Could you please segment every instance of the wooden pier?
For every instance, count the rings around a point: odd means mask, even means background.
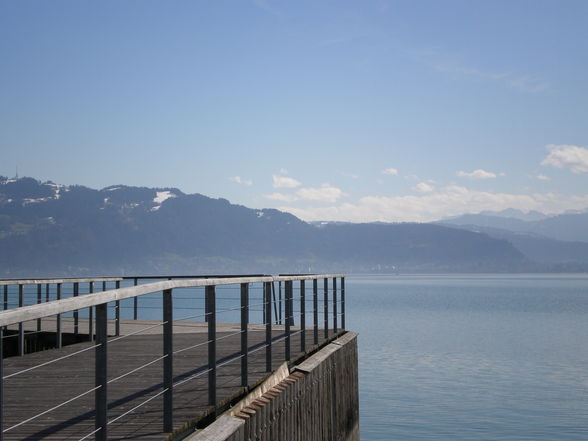
[[[94,387],[94,352],[90,350],[49,366],[36,369],[29,374],[10,378],[10,374],[94,346],[89,342],[5,359],[4,366],[5,385],[4,390],[4,426],[9,427],[76,396]],[[192,324],[178,323],[174,328],[174,346],[180,348],[202,345],[174,356],[174,382],[188,381],[174,388],[174,427],[179,427],[188,421],[201,419],[215,408],[207,403],[207,353],[205,324],[199,323]],[[4,440],[78,440],[94,430],[94,395],[88,394],[78,400],[53,411],[35,421],[20,426],[4,434]],[[109,386],[109,420],[113,420],[163,390],[161,360]],[[148,335],[136,335],[109,344],[109,378],[116,378],[161,356],[163,352],[160,326],[147,331]],[[163,430],[162,394],[141,408],[109,426],[109,440],[164,440],[167,434]],[[217,396],[219,404],[240,395],[244,390],[240,382],[240,364],[238,359],[218,368]],[[250,327],[250,351],[261,348],[249,356],[248,373],[251,387],[267,375],[263,347],[266,332],[258,325]],[[217,337],[220,341],[216,349],[219,364],[238,355],[240,350],[240,336],[235,334],[239,324],[218,325]],[[285,349],[283,340],[274,345],[272,367],[277,368],[285,359]],[[142,321],[123,325],[122,336],[152,322]],[[275,340],[284,337],[283,326],[271,332]],[[298,333],[292,340],[293,348],[300,348],[300,341]],[[311,353],[314,348],[311,335],[307,335],[307,347]],[[299,350],[294,353],[293,361],[303,355]]]
[[[285,283],[283,324],[276,324],[271,311],[277,306],[271,295],[271,278],[186,280],[159,282],[64,299],[0,312],[0,325],[4,332],[19,332],[3,338],[14,338],[36,332],[55,332],[55,318],[60,317],[60,332],[69,333],[76,329],[81,337],[91,327],[89,318],[63,316],[69,312],[95,307],[93,328],[97,339],[0,360],[0,431],[0,441],[32,440],[135,440],[158,441],[181,439],[203,423],[213,422],[216,414],[241,398],[284,362],[296,363],[345,333],[337,324],[337,316],[344,325],[344,283],[341,277],[339,302],[334,275],[280,277]],[[160,290],[164,299],[162,320],[114,320],[106,316],[107,304]],[[206,286],[206,322],[173,321],[171,308],[172,288]],[[241,289],[241,323],[215,323],[215,285],[236,284]],[[264,284],[264,323],[249,324],[247,285],[259,280]],[[318,304],[317,278],[324,278],[324,300]],[[299,282],[298,311],[294,312],[294,280]],[[305,280],[313,281],[312,286],[305,298]],[[333,281],[329,290],[327,280]]]

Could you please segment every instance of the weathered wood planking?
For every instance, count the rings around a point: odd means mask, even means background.
[[[5,429],[94,387],[94,351],[90,350],[19,376],[5,379],[4,402]],[[195,375],[203,374],[174,388],[174,427],[178,427],[187,421],[203,416],[211,410],[207,403],[206,347],[207,334],[202,332],[184,332],[174,334],[174,351],[198,344],[203,345],[174,355],[174,384]],[[26,424],[5,433],[5,440],[78,440],[94,430],[94,394],[91,393]],[[109,421],[116,418],[162,390],[162,360],[109,385]],[[113,379],[161,356],[163,349],[162,335],[134,335],[109,344],[109,379]],[[162,431],[162,398],[158,397],[126,417],[109,426],[109,440],[134,439],[160,441],[166,436]],[[84,343],[6,359],[4,363],[4,376],[29,367],[90,347],[93,343]],[[240,358],[217,369],[218,403],[231,398],[243,390],[240,386]],[[239,353],[241,336],[229,329],[216,335],[221,339],[216,346],[219,363]],[[265,349],[259,349],[249,355],[249,382],[254,384],[265,376]],[[273,369],[277,368],[284,360],[285,346],[283,340],[273,344]],[[251,349],[265,342],[265,333],[253,327],[249,332],[249,341]],[[301,357],[299,334],[292,336],[292,358]],[[307,332],[306,342],[308,350],[313,349],[311,332]],[[274,329],[274,337],[282,336],[283,330]]]

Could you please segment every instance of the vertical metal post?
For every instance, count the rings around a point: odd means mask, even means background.
[[[24,326],[23,322],[19,322],[18,329],[18,355],[23,356],[25,352],[25,345]],[[18,285],[19,303],[19,307],[24,307],[24,286],[21,284]]]
[[[4,285],[3,290],[3,308],[5,311],[8,307],[8,285]],[[6,326],[2,328],[4,329],[8,328]],[[1,426],[0,428],[0,435],[1,433]],[[1,441],[1,437],[0,436],[0,441]],[[1,418],[1,414],[0,416]]]
[[[48,302],[50,301],[50,285],[48,282],[45,287],[45,301]]]
[[[3,328],[0,327],[0,441],[3,441],[4,437],[3,438],[4,420],[4,397],[3,364],[3,360],[4,356],[3,351]]]
[[[206,303],[205,312],[208,318],[208,397],[208,405],[216,405],[216,317],[215,286],[205,286],[205,295]]]
[[[266,320],[265,301],[265,284],[262,283],[262,301],[261,306],[262,304],[261,313],[261,322],[264,326],[266,323],[265,319]]]
[[[120,336],[120,301],[117,300],[115,303],[115,334],[116,336]],[[120,289],[120,281],[117,280],[115,285],[116,289]]]
[[[279,318],[277,317],[281,317],[281,312],[278,312],[278,303],[275,291],[275,285],[273,282],[271,285],[271,290],[273,301],[274,315],[276,320],[276,324],[281,324],[281,321],[277,319]],[[265,319],[265,312],[264,314],[264,321]],[[279,286],[279,290],[281,289]],[[281,297],[281,292],[280,295]],[[280,303],[281,305],[281,300]]]
[[[240,284],[241,290],[240,292],[241,296],[241,384],[244,388],[248,385],[248,335],[249,313],[249,285],[245,283]]]
[[[96,338],[95,361],[95,387],[97,387],[95,394],[95,429],[98,430],[95,436],[96,441],[107,441],[107,405],[108,401],[107,386],[108,377],[107,372],[107,304],[96,305]]]
[[[281,325],[283,324],[282,303],[282,283],[280,280],[278,283],[278,317],[276,317],[277,321],[277,323]]]
[[[61,314],[57,314],[56,317],[56,347],[61,349],[62,345],[62,339],[61,318]],[[61,298],[61,291],[62,285],[61,283],[57,283],[56,288],[56,300],[60,300]]]
[[[272,300],[271,296],[272,282],[264,282],[264,310],[265,314],[266,334],[266,371],[271,373],[272,369],[272,330],[271,319],[272,321],[271,306]]]
[[[324,297],[323,301],[324,305],[323,317],[324,325],[324,339],[328,338],[329,333],[328,326],[328,278],[324,278]]]
[[[136,320],[138,319],[138,296],[135,296],[133,299],[133,319]],[[134,278],[134,286],[137,286],[138,282],[138,278]]]
[[[74,322],[74,335],[77,336],[79,332],[79,312],[80,311],[76,310],[73,312]],[[73,297],[77,297],[79,294],[79,283],[74,281],[73,286]]]
[[[88,331],[89,341],[93,341],[94,338],[93,333],[93,308],[91,305],[88,309]],[[94,291],[94,282],[90,281],[88,285],[88,294],[92,294]]]
[[[318,344],[318,279],[313,279],[313,344],[316,345]]]
[[[172,289],[163,290],[163,353],[164,357],[163,364],[163,385],[164,389],[163,400],[163,432],[173,432],[173,310]]]
[[[305,311],[306,307],[305,290],[305,281],[300,279],[300,328],[301,326],[300,348],[301,352],[305,352],[306,346],[306,322]]]
[[[335,277],[332,280],[333,294],[333,326],[334,334],[338,333],[337,332],[338,322],[338,317],[337,312],[338,314],[337,301],[337,280]]]
[[[290,360],[291,356],[291,327],[293,310],[292,305],[292,296],[293,292],[292,285],[292,281],[285,281],[285,341],[285,359],[286,361]]]
[[[38,283],[40,284],[37,284],[37,304],[40,304],[42,301],[42,284]],[[41,318],[37,319],[37,332],[40,332],[41,330]]]
[[[345,318],[345,278],[341,276],[341,326],[344,331],[346,329]]]

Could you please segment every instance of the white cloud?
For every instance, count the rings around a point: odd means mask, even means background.
[[[457,75],[470,78],[473,80],[502,83],[506,87],[524,92],[535,93],[547,90],[550,86],[548,82],[539,77],[525,73],[520,74],[508,72],[501,72],[486,70],[482,70],[475,68],[466,66],[441,54],[429,52],[419,56],[419,58],[436,70],[442,72],[452,75]]]
[[[418,192],[423,193],[429,193],[433,191],[434,191],[435,187],[426,182],[419,182],[413,189]]]
[[[547,165],[559,168],[570,168],[575,173],[588,173],[588,149],[579,146],[571,145],[558,145],[550,144],[546,146],[550,153],[541,163],[541,165]]]
[[[392,175],[398,175],[398,170],[394,168],[388,168],[382,171],[383,174]]]
[[[355,203],[346,203],[324,207],[315,207],[297,208],[285,206],[280,208],[308,221],[319,220],[362,222],[380,221],[385,222],[428,222],[466,213],[473,213],[483,211],[498,211],[510,208],[516,208],[523,211],[535,210],[552,214],[560,213],[570,210],[586,210],[588,206],[588,195],[566,196],[552,193],[538,194],[517,194],[484,192],[471,190],[463,186],[451,185],[426,194],[390,197],[380,196],[367,196],[360,199]]]
[[[273,181],[273,187],[276,188],[295,188],[301,185],[301,183],[295,179],[290,177],[277,175],[272,175]]]
[[[278,18],[280,18],[284,16],[284,15],[281,10],[275,7],[275,2],[271,2],[267,0],[253,0],[253,4],[261,10],[274,16]]]
[[[540,174],[535,177],[539,180],[546,181],[552,179],[547,176]]]
[[[250,186],[253,183],[252,180],[242,178],[239,176],[233,176],[235,177],[231,177],[228,179],[239,184]]]
[[[494,173],[490,172],[480,169],[478,169],[471,172],[459,171],[455,172],[458,177],[465,177],[467,178],[480,180],[481,179],[492,179],[497,177],[498,176]]]
[[[276,192],[269,194],[263,196],[268,199],[281,201],[284,202],[292,202],[298,200],[298,198],[294,195],[289,195],[277,192]]]
[[[524,75],[516,76],[510,75],[505,78],[505,82],[509,87],[520,90],[526,92],[540,92],[545,90],[549,88],[549,83],[539,78],[531,75],[525,74]]]
[[[303,188],[299,189],[296,193],[299,198],[305,200],[319,201],[330,202],[332,203],[337,201],[337,200],[345,195],[342,190],[327,183],[322,184],[320,188]]]

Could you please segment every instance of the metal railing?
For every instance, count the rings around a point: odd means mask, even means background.
[[[4,311],[0,312],[0,441],[5,440],[5,435],[75,401],[94,395],[94,429],[81,437],[80,441],[93,437],[100,441],[107,441],[109,426],[121,420],[159,397],[163,398],[162,432],[173,431],[174,390],[195,379],[207,376],[207,402],[210,407],[217,404],[217,374],[219,369],[231,363],[238,363],[241,387],[249,386],[250,356],[265,349],[265,372],[271,372],[274,360],[272,351],[278,343],[283,343],[285,361],[292,360],[293,351],[305,353],[309,338],[314,345],[345,330],[345,277],[340,274],[321,274],[317,275],[162,277],[141,277],[86,279],[13,280],[0,282],[4,287]],[[94,385],[32,415],[5,427],[5,384],[16,377],[68,360],[94,350]],[[45,330],[47,320],[55,320],[55,347],[62,347],[63,320],[67,315],[75,335],[85,335],[90,343],[80,349],[5,375],[4,362],[5,339],[18,338],[18,355],[24,355],[26,336]],[[109,347],[119,341],[161,328],[162,355],[109,378]],[[157,364],[162,363],[160,378],[161,389],[155,388],[149,397],[114,416],[108,386]],[[181,348],[174,348],[174,327],[201,321],[206,328],[204,341]],[[206,347],[206,360],[202,368],[174,377],[174,359],[178,354]],[[240,336],[239,351],[223,358],[218,357],[219,341]],[[139,320],[139,297],[144,299],[141,306],[148,321],[142,328],[121,333],[121,325]],[[226,314],[224,321],[237,322],[239,331],[217,335],[219,314]],[[249,337],[250,326],[258,322],[266,335],[260,343],[252,345]],[[195,294],[192,288],[203,289],[204,307],[194,307]],[[174,313],[176,301],[185,315],[178,317]],[[11,309],[10,294],[18,300],[18,307]],[[79,327],[84,320],[88,326],[86,335]],[[292,348],[295,335],[299,340],[300,348]],[[217,295],[221,289],[237,295]],[[312,326],[307,328],[307,313],[311,317]],[[34,330],[25,332],[32,322]],[[114,284],[114,289],[107,289],[108,284]],[[153,297],[161,292],[161,300]],[[94,290],[102,284],[100,293]],[[187,292],[188,296],[182,297],[178,295]],[[181,305],[185,300],[190,306]],[[274,335],[277,328],[281,335]]]
[[[124,279],[120,277],[98,277],[96,278],[66,278],[44,279],[24,279],[0,280],[0,288],[3,294],[3,310],[18,308],[34,304],[38,304],[69,297],[75,297],[85,294],[90,294],[96,291],[106,291],[109,287],[118,289]],[[16,341],[16,354],[25,355],[27,338],[43,332],[43,318],[38,318],[35,329],[26,331],[20,322],[17,331],[9,336],[5,335],[4,338],[10,338]],[[63,346],[62,316],[58,314],[55,318],[55,340],[53,346],[59,348]],[[79,310],[74,310],[71,315],[74,322],[73,335],[79,335]],[[89,329],[89,334],[92,335],[92,329]]]

